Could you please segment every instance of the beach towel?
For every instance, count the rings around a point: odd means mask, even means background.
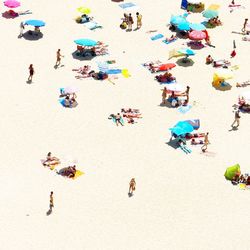
[[[64,107],[65,107],[64,104],[64,98],[59,98],[59,100],[58,100],[60,104]]]
[[[108,71],[107,69],[105,73],[110,74],[118,74],[122,73],[122,70],[120,69],[108,69]]]
[[[104,28],[102,26],[97,23],[93,21],[88,21],[90,22],[84,23],[84,26],[91,30],[93,30],[99,28]]]
[[[151,37],[151,39],[152,41],[157,40],[164,37],[162,34],[158,34],[156,35]]]
[[[178,39],[176,38],[170,41],[166,41],[165,39],[161,41],[164,42],[162,43],[169,44],[176,41]]]
[[[126,78],[130,77],[131,76],[128,70],[129,69],[122,69],[122,75]]]
[[[188,106],[180,106],[178,109],[179,112],[183,114],[184,114],[191,110],[192,106],[190,105],[186,105]]]
[[[120,7],[124,9],[134,7],[137,5],[131,2],[130,2],[128,3],[119,4]]]
[[[75,176],[72,178],[74,180],[80,176],[84,174],[85,173],[79,170],[76,170]]]
[[[242,183],[241,183],[238,185],[240,190],[245,190],[246,188],[246,184]]]

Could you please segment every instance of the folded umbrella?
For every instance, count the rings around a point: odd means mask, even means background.
[[[28,25],[35,26],[36,27],[40,27],[45,26],[45,22],[44,22],[40,20],[28,20],[23,24]]]
[[[87,46],[89,47],[98,45],[97,44],[97,42],[93,40],[89,39],[78,39],[73,41],[78,45],[83,46]]]

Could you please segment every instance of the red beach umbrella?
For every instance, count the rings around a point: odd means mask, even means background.
[[[189,34],[189,36],[188,34],[190,40],[194,40],[198,41],[202,40],[206,38],[206,33],[202,32],[204,31],[199,31],[193,30],[195,31],[191,31]]]

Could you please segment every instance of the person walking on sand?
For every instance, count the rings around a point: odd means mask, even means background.
[[[132,31],[132,26],[134,22],[133,19],[131,12],[128,17],[128,27],[127,31]]]
[[[142,25],[142,16],[143,15],[139,14],[139,12],[136,12],[137,24],[137,29],[140,29]]]
[[[34,73],[34,71],[33,64],[30,64],[29,69],[29,73],[28,82],[32,82],[33,77]]]
[[[165,86],[163,90],[162,88],[162,104],[166,104],[167,93],[167,89]]]
[[[135,178],[132,178],[129,184],[129,190],[128,194],[131,196],[132,196],[134,191],[135,191],[136,185]]]
[[[207,149],[208,144],[210,144],[209,139],[208,141],[208,137],[209,133],[207,132],[205,135],[204,142],[203,146],[201,148],[202,152],[205,152]]]
[[[242,32],[244,32],[245,34],[247,23],[248,25],[248,19],[246,18],[243,25]]]
[[[59,48],[58,51],[56,53],[56,57],[57,57],[55,66],[58,67],[61,63],[61,58],[65,56],[61,55],[61,52]]]
[[[54,202],[53,195],[53,191],[51,191],[50,196],[50,203],[49,208],[52,213],[52,209],[54,208]]]
[[[235,119],[231,126],[231,127],[235,127],[234,124],[236,123],[237,124],[236,128],[239,127],[240,123],[240,119],[241,117],[239,113],[239,111],[238,109],[235,113]]]
[[[23,32],[25,28],[24,24],[22,21],[20,24],[20,31],[19,38],[23,37]]]

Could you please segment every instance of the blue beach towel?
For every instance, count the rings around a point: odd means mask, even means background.
[[[108,74],[118,74],[122,73],[122,70],[120,69],[110,69],[105,72]]]
[[[169,44],[176,41],[177,39],[178,38],[175,39],[171,41],[166,41],[165,39],[161,41],[164,42],[162,43]]]
[[[157,40],[164,37],[162,34],[158,34],[156,35],[151,37],[151,39],[152,41]]]
[[[60,104],[64,107],[65,107],[64,104],[64,98],[59,98],[59,100],[58,100]]]
[[[133,3],[130,2],[128,3],[119,4],[120,7],[124,9],[127,8],[128,8],[132,7],[137,6]]]
[[[191,111],[189,110],[193,107],[190,105],[186,105],[188,106],[182,106],[178,108],[178,111],[183,114],[187,113],[189,111]]]

